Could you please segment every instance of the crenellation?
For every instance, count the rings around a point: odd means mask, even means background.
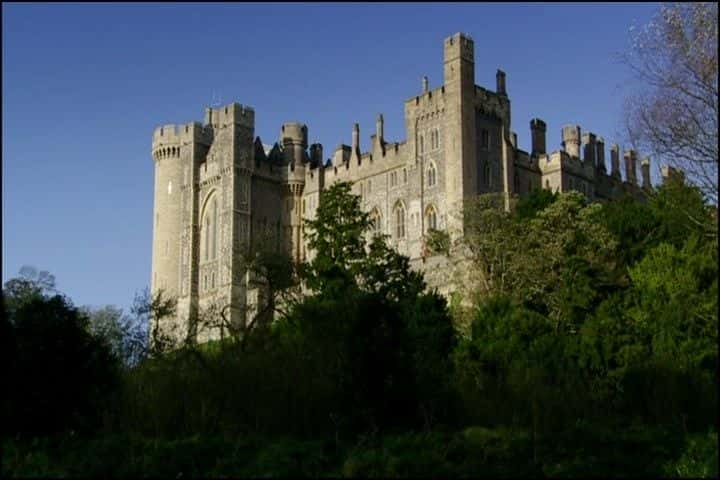
[[[246,257],[260,247],[285,252],[298,262],[311,258],[303,231],[303,220],[314,218],[324,190],[338,181],[352,181],[352,189],[373,219],[376,230],[387,236],[390,245],[409,257],[412,267],[425,272],[429,286],[449,295],[456,286],[448,273],[454,261],[429,253],[426,242],[429,229],[445,230],[454,239],[461,235],[465,227],[462,212],[470,198],[484,193],[502,194],[509,209],[511,198],[542,188],[554,191],[578,190],[590,199],[607,200],[628,193],[639,196],[637,182],[621,182],[619,146],[611,146],[611,175],[605,174],[604,139],[573,124],[561,127],[561,149],[548,153],[545,121],[534,117],[530,122],[532,148],[522,149],[511,123],[511,105],[504,71],[497,69],[495,91],[475,84],[474,42],[469,35],[458,33],[443,40],[443,83],[433,89],[424,75],[420,93],[403,101],[405,140],[389,142],[384,136],[384,115],[378,114],[368,151],[362,152],[359,123],[352,124],[351,145],[340,143],[326,160],[321,143],[308,143],[308,126],[300,122],[285,122],[280,126],[278,139],[269,147],[255,133],[255,109],[235,102],[216,108],[206,108],[204,122],[161,125],[153,131],[151,152],[155,163],[152,292],[162,289],[179,296],[177,325],[187,333],[188,319],[216,301],[229,303],[231,322],[246,323],[264,294],[250,285],[245,266]],[[644,190],[650,188],[649,161],[646,157],[641,164]],[[193,333],[199,341],[220,337],[223,332],[216,330]],[[627,179],[636,178],[628,158],[635,158],[628,151],[626,158]]]

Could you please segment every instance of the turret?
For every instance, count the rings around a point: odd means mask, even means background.
[[[506,75],[504,71],[498,69],[496,73],[496,93],[500,95],[507,96],[506,87]]]
[[[567,152],[570,157],[579,158],[581,135],[581,128],[577,125],[567,125],[562,128],[562,148]]]
[[[650,161],[649,157],[643,157],[641,164],[642,186],[645,189],[651,189],[650,168]]]
[[[538,118],[536,118],[530,121],[532,149],[532,155],[539,155],[546,154],[546,125],[544,121]]]
[[[636,166],[636,152],[632,149],[624,152],[625,167],[626,177],[626,182],[637,185]]]
[[[620,164],[619,153],[620,149],[618,144],[612,144],[610,152],[611,152],[611,176],[619,181],[621,179]]]
[[[283,123],[281,128],[280,141],[283,146],[286,161],[293,166],[305,164],[306,156],[305,152],[307,147],[307,126],[301,123],[293,122]]]

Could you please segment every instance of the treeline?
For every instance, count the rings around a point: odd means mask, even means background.
[[[276,321],[259,320],[218,342],[192,344],[163,353],[164,339],[155,332],[153,350],[135,340],[146,332],[133,327],[115,310],[100,315],[77,308],[38,279],[15,278],[5,285],[3,333],[12,386],[3,409],[7,419],[2,470],[15,475],[201,475],[260,476],[298,474],[317,476],[543,476],[610,475],[717,476],[717,209],[706,205],[700,192],[678,181],[669,181],[643,203],[629,199],[589,205],[579,193],[553,194],[542,189],[519,201],[508,214],[497,197],[483,196],[465,212],[466,235],[452,244],[445,232],[429,232],[436,254],[467,260],[457,265],[457,279],[462,286],[449,302],[426,287],[422,276],[409,268],[409,261],[372,234],[371,222],[347,184],[336,184],[324,194],[316,219],[307,223],[309,245],[316,255],[299,269],[278,256],[258,255],[254,272],[265,279]],[[161,317],[172,312],[169,303],[147,297],[135,314]],[[314,293],[302,296],[281,296],[301,283]]]

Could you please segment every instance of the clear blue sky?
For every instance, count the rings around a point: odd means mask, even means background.
[[[29,264],[55,273],[59,288],[77,304],[129,306],[135,292],[150,284],[154,164],[150,155],[151,133],[158,124],[202,121],[204,108],[215,98],[251,105],[256,110],[256,132],[266,144],[275,141],[283,121],[302,121],[309,125],[310,141],[324,143],[326,158],[338,143],[350,143],[352,122],[360,122],[362,149],[367,149],[377,113],[384,113],[386,137],[392,141],[404,139],[403,101],[420,92],[422,75],[429,75],[431,89],[442,82],[442,39],[458,31],[469,33],[475,41],[476,83],[494,89],[496,68],[506,70],[513,122],[521,148],[529,149],[529,120],[537,115],[548,123],[548,150],[558,149],[561,125],[572,122],[605,137],[607,145],[620,139],[622,92],[630,72],[615,59],[629,46],[629,26],[646,23],[659,6],[655,4],[287,4],[2,4],[2,282],[16,275],[22,265]]]

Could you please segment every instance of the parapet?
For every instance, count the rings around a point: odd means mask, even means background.
[[[244,126],[254,128],[254,108],[234,102],[223,107],[215,108],[206,108],[205,125],[211,125],[217,128],[221,128],[225,126],[235,124]]]
[[[459,32],[445,39],[444,44],[444,61],[447,62],[455,59],[459,57],[470,61],[474,63],[474,41],[468,34]]]
[[[307,146],[308,130],[305,124],[298,122],[288,122],[282,124],[280,135],[280,139],[283,144],[285,144],[286,140],[293,144],[302,145],[304,149]]]
[[[193,142],[208,144],[212,142],[212,131],[198,122],[194,122],[182,125],[167,124],[156,128],[153,134],[152,146],[153,158],[163,158],[171,155],[172,149],[169,153],[166,149],[179,148],[181,145]]]

